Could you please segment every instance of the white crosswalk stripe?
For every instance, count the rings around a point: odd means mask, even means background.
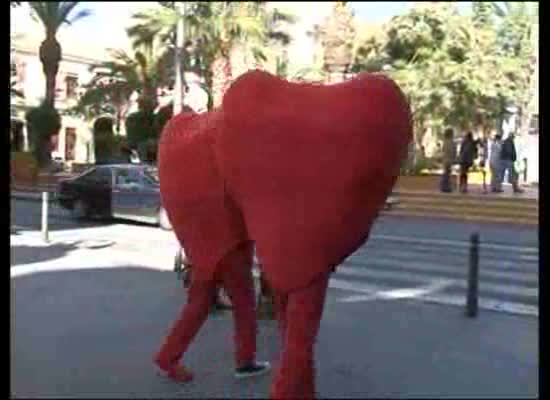
[[[469,242],[454,241],[379,235],[370,239],[368,243],[352,255],[338,268],[331,278],[330,287],[341,292],[338,301],[351,302],[406,299],[458,306],[464,306],[466,301],[469,255]],[[538,284],[538,247],[533,247],[485,243],[480,247],[479,276],[479,308],[483,309],[518,314],[538,316],[539,289]]]

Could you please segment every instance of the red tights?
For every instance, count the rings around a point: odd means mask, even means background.
[[[275,291],[274,298],[282,343],[282,348],[280,364],[271,388],[271,399],[315,399],[314,347],[320,324],[329,278],[329,273],[318,279],[307,287],[284,294]]]
[[[251,265],[252,261],[252,246],[249,242],[238,246],[220,262],[216,271],[216,281],[200,282],[192,279],[188,292],[188,301],[183,307],[179,318],[175,322],[163,345],[156,357],[156,361],[163,367],[170,367],[176,365],[182,357],[208,316],[213,297],[217,287],[220,283],[226,290],[232,301],[235,330],[236,358],[237,368],[255,360],[257,324],[255,309],[255,297]]]

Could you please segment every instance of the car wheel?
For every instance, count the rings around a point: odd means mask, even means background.
[[[161,228],[165,230],[172,230],[172,227],[170,222],[166,211],[164,208],[160,208],[158,218],[158,223]]]
[[[77,219],[84,219],[89,217],[89,212],[88,207],[83,200],[75,200],[73,204],[72,212],[72,216]]]

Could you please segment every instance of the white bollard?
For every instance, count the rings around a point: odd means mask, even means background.
[[[48,192],[43,192],[42,195],[42,235],[44,242],[48,243],[49,241],[48,228]]]

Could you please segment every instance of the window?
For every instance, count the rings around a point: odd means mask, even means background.
[[[105,185],[110,187],[112,184],[112,171],[108,168],[96,168],[86,173],[79,178],[80,179],[89,184]]]
[[[109,186],[113,185],[112,184],[112,173],[111,169],[107,168],[100,168],[96,169],[96,176],[99,183]]]
[[[157,185],[159,185],[158,171],[154,168],[145,168],[144,171],[144,175],[147,181],[152,184]]]
[[[65,79],[66,93],[66,97],[68,98],[72,98],[76,97],[77,93],[78,85],[78,77],[73,75],[67,75]]]
[[[115,170],[115,179],[116,185],[122,185],[135,184],[142,185],[142,177],[139,171],[135,169],[125,168],[119,168]]]

